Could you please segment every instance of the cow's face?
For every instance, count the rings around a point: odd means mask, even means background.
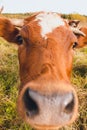
[[[29,18],[25,19],[24,25],[20,31],[14,27],[11,23],[8,22],[11,28],[12,29],[7,28],[7,32],[11,31],[9,32],[11,33],[6,33],[4,29],[3,31],[3,26],[7,26],[1,22],[0,24],[1,30],[0,35],[4,37],[6,40],[15,42],[19,44],[19,48],[18,52],[20,69],[20,78],[21,82],[18,101],[18,109],[20,114],[24,120],[29,123],[34,127],[40,129],[55,129],[65,125],[74,121],[76,117],[77,113],[78,103],[76,94],[74,90],[74,89],[70,83],[70,76],[72,68],[72,59],[74,50],[72,50],[76,47],[77,43],[77,39],[71,30],[69,26],[58,14],[54,13],[44,13],[42,12]]]
[[[73,47],[77,41],[77,40],[70,28],[64,20],[58,15],[54,13],[42,13],[35,16],[35,17],[30,20],[31,19],[26,19],[26,25],[24,25],[20,33],[21,36],[23,40],[21,45],[19,47],[19,60],[20,68],[21,88],[19,96],[18,108],[20,105],[19,111],[23,118],[26,118],[26,121],[38,128],[43,126],[46,127],[58,127],[67,123],[76,118],[77,108],[77,100],[76,95],[70,83],[70,75],[72,68]],[[19,37],[18,35],[18,40],[20,41]]]
[[[42,13],[36,16],[31,20],[27,18],[25,23],[26,23],[21,30],[19,35],[16,37],[19,43],[20,41],[21,43],[21,45],[19,47],[19,56],[20,72],[21,80],[22,84],[25,84],[32,80],[35,80],[37,77],[38,79],[44,76],[45,75],[49,74],[48,79],[49,77],[49,82],[52,78],[54,80],[67,82],[69,81],[72,65],[73,48],[75,45],[77,41],[76,37],[74,35],[70,29],[70,28],[62,18],[61,20],[61,17],[54,13],[50,13],[46,14]]]

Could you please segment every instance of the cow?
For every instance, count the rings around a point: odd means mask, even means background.
[[[18,45],[18,51],[19,67],[20,81],[18,101],[18,111],[21,117],[29,124],[34,128],[43,130],[47,129],[51,130],[55,129],[55,130],[61,127],[71,123],[76,119],[78,111],[78,100],[77,95],[73,86],[70,81],[70,74],[71,76],[73,58],[74,50],[78,45],[78,40],[75,34],[79,35],[84,36],[84,33],[79,30],[74,29],[76,28],[71,28],[69,24],[59,15],[57,13],[51,12],[38,12],[31,16],[21,20],[14,20],[0,16],[0,36],[4,38],[6,40],[11,43],[14,43]]]

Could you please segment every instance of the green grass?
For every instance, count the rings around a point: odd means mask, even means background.
[[[31,127],[27,125],[22,121],[17,112],[16,104],[18,95],[18,87],[20,82],[19,78],[19,74],[17,50],[17,46],[12,44],[10,44],[5,41],[1,38],[0,39],[0,130],[31,130]],[[71,80],[72,84],[74,84],[78,95],[79,101],[79,111],[78,118],[76,121],[76,122],[71,125],[61,129],[62,130],[87,130],[87,47],[85,47],[85,48],[77,50],[75,53],[75,55],[73,65],[73,70]]]
[[[19,80],[19,76],[18,71],[19,73],[18,63],[17,52],[17,48],[16,46],[12,44],[8,44],[7,42],[2,39],[0,39],[0,101],[1,99],[0,104],[0,130],[31,130],[31,128],[30,127],[25,125],[26,124],[22,122],[18,114],[17,115],[17,110],[16,105],[18,93],[18,86],[20,81]]]

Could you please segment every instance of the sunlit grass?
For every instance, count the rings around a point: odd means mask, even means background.
[[[14,44],[9,44],[1,38],[0,41],[0,101],[1,99],[0,104],[0,130],[31,130],[31,128],[23,123],[18,114],[17,113],[17,108],[16,104],[18,95],[19,76],[18,64],[17,51],[17,46],[13,45]]]

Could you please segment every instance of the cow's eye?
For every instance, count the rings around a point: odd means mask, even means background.
[[[78,43],[76,42],[74,42],[72,47],[73,49],[77,47],[78,45]]]
[[[21,35],[19,35],[16,37],[16,41],[18,45],[21,45],[23,43],[23,39]]]

